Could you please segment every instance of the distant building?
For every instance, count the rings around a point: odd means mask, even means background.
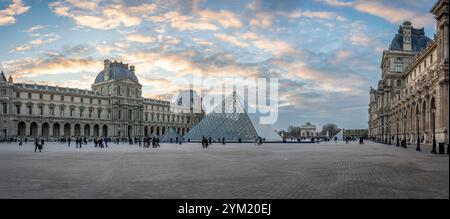
[[[141,137],[153,135],[162,136],[171,128],[183,136],[202,119],[202,113],[194,113],[191,109],[173,104],[167,101],[146,98],[142,97],[142,87],[135,73],[135,67],[127,64],[105,60],[103,69],[97,76],[91,90],[85,90],[53,86],[18,83],[14,83],[10,75],[8,81],[2,71],[0,74],[0,138],[23,137],[42,137],[50,139],[56,139],[62,137]],[[194,100],[194,92],[189,92],[193,95],[187,96],[187,102]],[[178,97],[177,101],[181,103],[183,99]]]
[[[301,139],[302,138],[310,138],[317,137],[317,129],[316,125],[310,124],[312,123],[308,122],[307,123],[301,126],[300,125],[299,131]]]

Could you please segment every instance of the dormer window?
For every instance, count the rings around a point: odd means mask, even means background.
[[[398,72],[403,72],[403,63],[401,59],[397,59],[394,64],[395,71]]]

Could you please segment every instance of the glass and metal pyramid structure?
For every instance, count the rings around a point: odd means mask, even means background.
[[[228,142],[237,142],[240,140],[243,142],[253,142],[257,137],[261,137],[265,142],[281,142],[282,140],[281,136],[269,125],[264,125],[260,124],[256,114],[248,114],[245,109],[244,104],[246,104],[234,91],[233,94],[223,100],[214,110],[209,113],[192,129],[183,137],[187,141],[200,141],[204,137],[218,140],[224,138]]]
[[[182,136],[179,135],[173,128],[169,128],[168,130],[163,136],[161,140],[161,142],[166,143],[174,143],[178,142],[175,140],[182,140]]]

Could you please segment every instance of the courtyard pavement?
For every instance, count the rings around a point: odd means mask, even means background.
[[[189,198],[222,198],[281,199],[304,198],[309,199],[324,198],[328,199],[343,198],[449,198],[449,155],[432,155],[428,151],[416,152],[413,148],[405,149],[374,143],[368,143],[364,145],[339,143],[303,144],[266,144],[259,146],[251,144],[213,144],[209,149],[203,149],[200,144],[162,144],[161,148],[140,148],[136,146],[110,144],[109,148],[99,149],[89,145],[79,149],[56,143],[46,143],[43,153],[34,153],[34,146],[30,143],[20,147],[16,144],[0,144],[0,198]]]

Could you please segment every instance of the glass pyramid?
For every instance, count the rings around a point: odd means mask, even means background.
[[[283,140],[270,125],[260,125],[255,115],[249,116],[245,110],[244,103],[234,91],[233,94],[228,97],[212,111],[208,114],[192,129],[183,137],[187,141],[201,141],[203,137],[218,140],[222,140],[223,137],[228,142],[238,142],[239,138],[243,142],[253,142],[257,137],[261,137],[263,140],[271,142],[280,142]]]
[[[161,140],[161,142],[166,143],[176,143],[177,137],[180,142],[182,139],[182,138],[173,128],[169,128],[167,132],[164,135]]]

